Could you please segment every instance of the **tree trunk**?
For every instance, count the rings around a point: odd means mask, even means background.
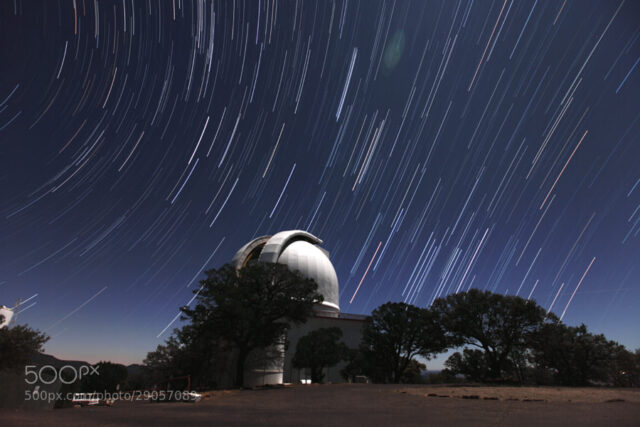
[[[311,367],[311,379],[312,383],[322,383],[322,381],[324,377],[323,371],[323,367],[322,367],[314,366],[316,367]]]
[[[239,350],[237,356],[236,365],[235,386],[240,388],[244,386],[244,372],[245,364],[247,356],[247,351],[243,350]]]
[[[501,377],[501,365],[500,361],[496,355],[492,354],[489,358],[489,375],[491,379],[495,380],[499,380]]]
[[[399,383],[401,382],[402,372],[400,368],[398,367],[397,367],[393,370],[392,381],[390,382],[395,383]]]

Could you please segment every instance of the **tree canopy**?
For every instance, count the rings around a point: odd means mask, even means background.
[[[588,332],[584,324],[577,327],[570,327],[560,323],[546,324],[535,335],[532,341],[533,359],[539,374],[546,374],[552,377],[555,383],[571,386],[578,386],[587,385],[593,381],[607,382],[616,361],[617,356],[625,351],[624,347],[613,341],[607,340],[603,334],[596,335]],[[624,366],[617,372],[613,371],[613,375],[618,375],[624,370]]]
[[[0,370],[20,371],[24,372],[24,366],[28,364],[32,353],[37,352],[44,352],[43,346],[49,339],[48,335],[24,325],[16,325],[11,328],[5,327],[0,328],[0,359]]]
[[[435,300],[431,308],[446,331],[450,342],[456,346],[469,345],[482,350],[483,354],[470,352],[456,357],[455,364],[467,360],[475,371],[485,365],[483,380],[500,380],[516,361],[513,356],[525,350],[528,340],[543,324],[554,320],[555,316],[547,316],[545,311],[533,301],[514,296],[507,296],[474,289],[467,292],[463,292]]]
[[[322,382],[324,375],[322,371],[326,367],[334,366],[347,357],[348,348],[344,343],[340,341],[343,335],[342,331],[338,327],[322,328],[310,332],[299,339],[292,362],[293,366],[297,368],[309,368],[311,372],[311,382],[318,383]]]
[[[191,349],[181,343],[178,338],[180,331],[176,331],[173,335],[166,340],[164,344],[158,345],[155,351],[149,352],[143,362],[145,381],[147,386],[162,384],[170,378],[178,376],[186,375],[191,372],[192,364],[188,363],[187,356],[191,354]],[[201,352],[198,356],[202,361],[206,360],[206,355]]]
[[[433,354],[444,351],[447,345],[443,329],[437,322],[437,319],[431,311],[408,304],[395,302],[389,302],[375,309],[365,322],[362,331],[362,341],[360,349],[366,360],[366,369],[369,375],[380,381],[389,382],[401,382],[404,373],[414,357],[421,356],[428,360]]]
[[[267,348],[279,339],[290,325],[303,322],[311,315],[314,304],[322,302],[323,298],[317,291],[317,283],[279,264],[255,262],[249,264],[237,272],[230,263],[219,268],[206,271],[206,279],[202,280],[200,289],[195,290],[197,303],[194,308],[183,307],[184,319],[190,320],[192,334],[197,337],[209,336],[211,340],[219,340],[231,346],[235,353],[235,386],[243,386],[245,363],[251,350]]]
[[[299,340],[292,363],[298,368],[310,368],[313,382],[321,382],[323,368],[337,364],[340,359],[349,361],[341,373],[347,380],[363,374],[376,382],[422,382],[420,357],[427,359],[450,348],[460,349],[446,360],[441,379],[451,381],[461,374],[468,380],[480,382],[509,382],[563,385],[609,384],[619,386],[640,386],[640,350],[632,353],[619,344],[587,330],[586,326],[569,327],[531,300],[474,290],[436,299],[429,310],[404,303],[386,303],[376,308],[363,324],[359,348],[348,349],[340,341],[342,332],[336,328],[314,330]],[[314,282],[278,264],[254,263],[237,272],[230,264],[208,272],[197,292],[195,308],[183,307],[184,319],[191,320],[144,360],[147,369],[165,380],[171,376],[191,374],[196,380],[211,377],[215,369],[234,372],[236,386],[243,386],[245,362],[249,353],[257,349],[269,349],[284,337],[290,325],[303,322],[311,315],[313,305],[323,300]]]
[[[112,393],[118,390],[118,386],[123,386],[127,378],[128,374],[126,366],[119,364],[106,361],[102,361],[96,364],[98,374],[89,375],[84,377],[82,387],[83,391],[88,392],[107,392]]]

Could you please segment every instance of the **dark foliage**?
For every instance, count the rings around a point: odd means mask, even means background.
[[[189,374],[191,366],[186,361],[189,352],[187,348],[179,342],[175,334],[168,338],[163,345],[158,345],[155,351],[149,352],[144,360],[143,375],[142,383],[146,386],[157,386],[163,384],[170,378]]]
[[[421,384],[426,383],[426,378],[422,375],[422,371],[426,369],[426,365],[420,362],[415,359],[412,359],[407,366],[402,374],[401,378],[401,382],[407,384]]]
[[[87,392],[112,393],[124,386],[128,374],[126,366],[105,361],[101,361],[96,365],[98,374],[88,375],[83,378],[82,391]]]
[[[489,368],[484,351],[476,349],[465,348],[462,353],[458,352],[451,355],[445,362],[446,369],[451,373],[464,375],[466,379],[476,382],[482,382],[486,381]]]
[[[35,352],[44,352],[43,345],[50,339],[47,335],[37,330],[32,329],[24,325],[17,325],[10,328],[6,327],[0,328],[0,371],[5,370],[16,372],[24,372],[24,368],[30,361],[31,354]]]
[[[367,366],[367,361],[363,352],[359,349],[348,349],[345,359],[347,362],[344,368],[340,372],[341,376],[348,382],[355,382],[355,378],[358,376],[371,375],[371,368]]]
[[[144,362],[143,376],[147,385],[154,385],[163,388],[171,378],[190,376],[192,388],[204,389],[218,386],[217,380],[222,376],[221,372],[229,367],[232,352],[228,345],[224,345],[222,341],[214,331],[203,328],[195,328],[193,324],[188,324],[179,329],[174,330],[173,334],[164,344],[157,347],[156,351],[148,353],[147,357]]]
[[[375,381],[396,383],[403,380],[403,375],[415,356],[421,356],[428,360],[432,355],[446,350],[446,345],[444,332],[431,311],[403,303],[386,303],[374,310],[363,326],[362,342],[360,348],[361,356],[365,362],[363,367],[366,374]]]
[[[619,348],[616,353],[612,362],[610,365],[609,376],[609,380],[612,385],[620,387],[640,387],[640,349],[638,349],[633,353],[624,348]]]
[[[459,376],[448,368],[446,368],[438,372],[434,373],[430,373],[426,378],[426,384],[445,384],[460,383],[466,381],[464,378]]]
[[[348,349],[344,343],[340,341],[343,335],[341,330],[335,326],[331,328],[322,328],[312,331],[299,339],[297,344],[295,354],[292,362],[294,367],[299,368],[309,368],[311,373],[311,379],[313,383],[321,383],[324,377],[323,368],[334,366],[347,357]]]
[[[289,270],[285,265],[255,262],[248,265],[238,272],[229,264],[206,272],[207,278],[201,282],[202,286],[197,292],[196,305],[193,309],[183,307],[184,318],[190,321],[189,339],[198,343],[200,347],[207,343],[224,343],[232,347],[235,357],[235,385],[241,387],[244,383],[244,370],[247,357],[252,350],[267,348],[279,339],[290,325],[303,322],[311,315],[313,305],[324,298],[317,292],[317,284],[312,280]]]
[[[545,324],[531,339],[532,356],[539,382],[551,380],[556,384],[571,386],[580,386],[587,385],[593,382],[609,383],[612,368],[615,364],[617,356],[621,357],[625,348],[613,341],[608,340],[602,335],[596,335],[588,332],[586,326],[569,327],[561,323]],[[623,363],[622,359],[618,361]]]
[[[473,289],[467,292],[463,292],[435,300],[431,308],[447,332],[450,343],[457,346],[467,345],[475,347],[481,352],[468,351],[454,357],[448,366],[457,373],[468,373],[475,379],[485,381],[497,381],[520,376],[516,366],[522,365],[522,356],[526,351],[528,339],[545,324],[555,320],[553,315],[547,317],[544,310],[534,302],[518,297],[501,295]]]
[[[633,353],[603,336],[590,333],[585,326],[571,327],[564,325],[552,314],[548,314],[534,302],[517,297],[473,290],[437,299],[429,310],[402,303],[386,303],[375,309],[363,325],[361,345],[356,349],[348,349],[340,342],[341,332],[335,328],[315,331],[300,339],[296,351],[294,366],[311,368],[313,382],[322,381],[322,368],[339,363],[338,355],[349,363],[340,372],[348,382],[363,374],[375,382],[424,382],[421,373],[425,366],[414,358],[421,356],[428,360],[433,355],[452,347],[462,347],[445,362],[446,370],[425,380],[432,382],[460,382],[462,377],[477,382],[525,383],[574,386],[596,384],[630,387],[640,386],[640,349]],[[195,309],[182,308],[190,322],[145,359],[145,371],[155,379],[189,374],[198,376],[205,386],[210,384],[214,369],[235,369],[236,384],[242,384],[243,362],[250,350],[267,348],[280,340],[289,324],[303,322],[311,312],[312,304],[321,298],[315,291],[315,284],[275,265],[256,264],[247,266],[239,275],[229,266],[207,272]]]

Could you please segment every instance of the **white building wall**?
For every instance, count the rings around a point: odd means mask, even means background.
[[[298,383],[303,379],[311,378],[302,370],[297,369],[292,366],[292,362],[299,339],[313,330],[324,328],[337,327],[342,330],[343,334],[342,341],[350,348],[357,348],[361,340],[361,331],[364,321],[364,316],[341,314],[340,317],[324,317],[318,316],[310,318],[307,322],[288,331],[287,338],[289,343],[285,354],[283,380],[286,383]],[[345,381],[340,374],[340,372],[346,364],[344,361],[333,367],[325,368],[325,373],[324,382],[340,383]]]

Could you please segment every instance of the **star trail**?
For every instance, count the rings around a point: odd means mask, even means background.
[[[533,299],[571,325],[582,323],[632,348],[640,347],[638,304],[640,292],[640,3],[632,1],[296,1],[75,0],[0,2],[0,189],[0,303],[11,307],[22,297],[18,319],[53,336],[46,350],[62,358],[138,362],[163,339],[180,306],[190,302],[204,270],[228,262],[239,247],[252,238],[289,229],[304,229],[322,238],[339,276],[341,311],[362,314],[391,299],[427,307],[438,297],[475,288]]]

